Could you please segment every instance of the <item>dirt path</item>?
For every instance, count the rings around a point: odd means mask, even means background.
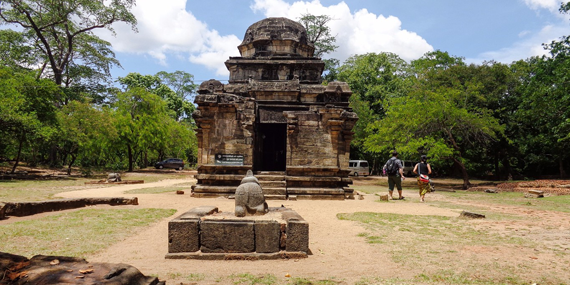
[[[272,274],[279,278],[289,274],[293,277],[309,277],[317,280],[335,277],[352,284],[365,276],[381,276],[385,278],[412,278],[411,272],[401,269],[377,246],[373,246],[357,235],[366,230],[357,223],[337,220],[337,213],[350,213],[360,211],[421,215],[458,216],[458,211],[433,207],[426,203],[419,203],[416,192],[403,192],[409,202],[393,201],[386,203],[378,203],[375,195],[365,195],[365,200],[329,201],[283,201],[273,200],[267,201],[270,207],[286,206],[295,210],[310,224],[310,249],[312,253],[309,258],[297,260],[247,261],[168,260],[164,258],[168,250],[167,237],[167,227],[169,220],[194,207],[206,205],[216,206],[222,211],[233,212],[234,200],[222,198],[210,199],[191,198],[189,194],[177,195],[173,193],[155,194],[123,194],[127,190],[153,187],[168,186],[193,181],[189,179],[177,179],[145,184],[127,185],[67,192],[58,195],[66,198],[81,197],[136,196],[139,200],[139,207],[152,208],[169,208],[178,210],[176,214],[157,223],[137,234],[121,242],[114,244],[102,252],[86,257],[89,261],[98,262],[127,263],[139,268],[144,274],[156,274],[162,279],[167,280],[167,284],[178,284],[189,281],[183,277],[193,274],[202,275],[204,279],[199,284],[211,284],[232,274]],[[228,280],[220,282],[225,284]]]

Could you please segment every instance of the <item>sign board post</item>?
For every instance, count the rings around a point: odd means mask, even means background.
[[[215,157],[215,165],[234,166],[243,166],[244,158],[244,156],[239,154],[216,154]]]

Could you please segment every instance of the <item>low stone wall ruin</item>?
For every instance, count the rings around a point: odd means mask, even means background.
[[[46,212],[58,211],[79,208],[100,204],[119,205],[138,205],[138,197],[130,197],[126,198],[122,197],[103,197],[101,198],[85,198],[63,199],[34,202],[12,202],[0,203],[0,219],[2,219],[6,216],[26,216]]]

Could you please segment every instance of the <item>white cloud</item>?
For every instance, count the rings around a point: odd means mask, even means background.
[[[549,43],[554,40],[558,40],[561,35],[567,34],[568,30],[568,27],[563,25],[547,25],[539,33],[531,35],[527,38],[513,44],[512,46],[495,51],[491,51],[480,54],[477,58],[472,58],[466,59],[467,62],[474,63],[479,63],[485,60],[493,60],[505,63],[511,63],[516,60],[525,59],[534,56],[540,56],[549,53],[542,46],[543,43]]]
[[[267,17],[285,17],[296,20],[303,14],[310,13],[314,15],[330,15],[334,20],[328,23],[333,35],[336,35],[338,48],[335,53],[330,54],[331,57],[339,59],[343,61],[352,55],[373,52],[392,52],[397,54],[405,60],[412,60],[421,57],[425,52],[432,51],[433,47],[425,40],[415,33],[402,29],[401,22],[397,17],[391,16],[376,15],[364,9],[352,13],[348,5],[344,2],[326,7],[321,4],[319,0],[307,1],[297,1],[291,4],[281,0],[256,0],[250,7],[255,12],[261,12]]]
[[[224,68],[224,62],[230,56],[240,55],[236,48],[241,42],[236,36],[232,35],[221,37],[216,30],[210,30],[206,24],[198,20],[185,9],[187,0],[171,0],[165,1],[139,0],[132,10],[138,21],[137,27],[139,32],[135,34],[129,26],[122,23],[117,23],[113,27],[116,31],[115,37],[108,31],[100,29],[96,31],[99,36],[112,43],[114,51],[150,55],[163,65],[167,65],[168,55],[182,56],[181,54],[191,62],[202,64],[212,70],[216,70],[217,75],[226,75],[230,73]]]
[[[533,10],[546,9],[552,12],[558,12],[558,10],[560,6],[560,0],[524,0],[524,3],[528,6]]]
[[[543,9],[545,9],[554,14],[559,16],[557,21],[551,21],[538,32],[534,33],[528,30],[522,31],[518,35],[521,40],[512,44],[511,46],[494,51],[490,51],[482,53],[475,58],[469,58],[465,60],[468,62],[475,63],[479,63],[486,60],[493,60],[505,63],[511,63],[516,60],[525,59],[534,56],[540,56],[548,54],[548,51],[544,49],[543,44],[558,40],[563,35],[568,35],[568,25],[569,15],[559,13],[560,4],[560,0],[523,0],[528,7],[539,12]]]

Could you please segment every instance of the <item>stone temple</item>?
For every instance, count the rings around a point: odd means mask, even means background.
[[[348,100],[352,93],[348,85],[343,82],[331,82],[326,86],[322,84],[323,61],[313,56],[314,46],[308,41],[306,30],[300,23],[284,18],[268,18],[252,24],[247,30],[242,43],[238,47],[241,57],[231,57],[224,63],[231,74],[227,85],[215,80],[204,81],[200,86],[195,101],[198,106],[193,116],[197,125],[198,151],[198,165],[197,184],[193,188],[193,196],[198,197],[232,196],[249,168],[253,170],[261,185],[266,199],[354,199],[353,191],[349,186],[352,182],[348,175],[350,145],[353,135],[352,129],[358,118],[349,106]]]

